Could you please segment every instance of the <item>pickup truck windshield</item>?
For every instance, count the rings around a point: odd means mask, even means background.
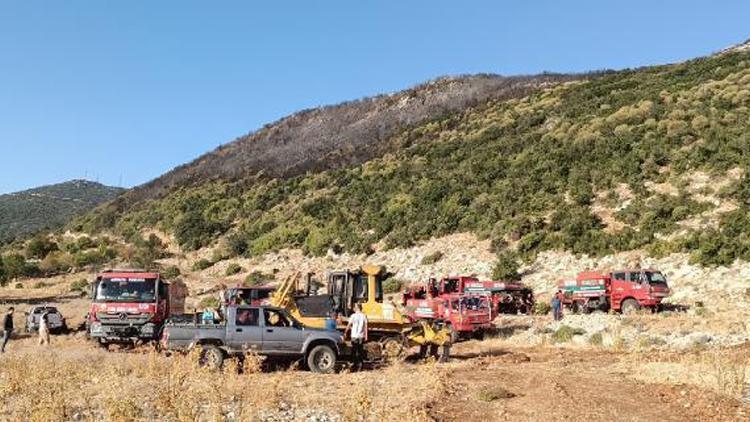
[[[117,302],[140,303],[153,303],[156,298],[156,279],[103,279],[97,284],[96,291],[95,300],[101,302]]]

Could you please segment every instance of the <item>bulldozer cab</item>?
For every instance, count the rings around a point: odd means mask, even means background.
[[[339,314],[347,317],[353,313],[354,307],[357,303],[364,305],[383,302],[383,298],[382,281],[384,273],[383,267],[379,266],[366,266],[361,269],[330,272],[328,275],[328,294],[333,302],[334,310]]]

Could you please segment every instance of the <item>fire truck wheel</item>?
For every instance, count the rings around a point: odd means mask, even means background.
[[[478,330],[472,333],[472,337],[476,340],[483,341],[485,337],[485,331],[483,330]]]
[[[223,364],[224,359],[224,355],[223,351],[214,345],[203,345],[199,357],[199,366],[206,367],[212,370],[217,370],[221,368]]]
[[[574,301],[571,306],[571,311],[573,314],[577,314],[581,313],[581,306],[579,303],[579,302]]]
[[[634,299],[627,299],[622,302],[621,307],[623,315],[624,314],[631,314],[638,311],[640,307],[639,303]]]

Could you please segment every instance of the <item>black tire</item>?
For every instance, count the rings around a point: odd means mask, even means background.
[[[324,345],[317,345],[308,353],[307,360],[307,364],[310,370],[315,373],[321,373],[328,374],[334,372],[337,359],[336,353],[330,346]]]
[[[476,340],[482,341],[485,339],[485,335],[486,333],[484,329],[480,329],[472,333],[472,338]]]
[[[627,299],[622,302],[621,307],[621,312],[624,314],[631,314],[636,312],[641,309],[640,308],[640,304],[634,299]]]
[[[220,348],[214,345],[203,345],[199,357],[199,365],[202,367],[206,367],[212,370],[219,370],[223,365],[224,357],[225,359],[224,352]]]

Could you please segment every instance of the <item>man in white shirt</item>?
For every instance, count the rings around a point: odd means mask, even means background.
[[[356,304],[354,310],[355,312],[349,316],[347,327],[344,334],[345,338],[347,333],[351,332],[352,352],[354,370],[361,370],[364,359],[364,344],[368,339],[368,323],[366,315],[362,311],[361,304]]]

